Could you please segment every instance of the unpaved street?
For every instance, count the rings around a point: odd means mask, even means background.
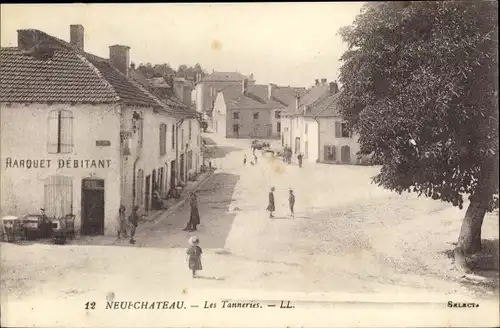
[[[156,223],[149,223],[139,226],[136,245],[130,245],[124,239],[113,246],[87,245],[70,245],[60,246],[37,244],[23,246],[2,244],[2,299],[30,301],[54,298],[72,300],[93,297],[103,298],[111,291],[118,295],[139,295],[161,293],[178,294],[185,291],[246,290],[255,294],[268,292],[327,293],[350,293],[391,296],[433,293],[437,295],[457,294],[476,297],[471,293],[480,289],[482,298],[496,297],[497,285],[473,287],[459,279],[464,273],[457,270],[445,254],[458,235],[463,211],[441,203],[408,195],[399,196],[372,185],[369,181],[378,168],[307,164],[303,169],[271,158],[260,157],[258,165],[243,165],[243,154],[251,155],[247,140],[226,141],[218,140],[218,158],[212,161],[218,170],[197,190],[201,220],[198,233],[182,231],[189,217],[188,201],[174,213],[160,217]],[[187,268],[185,253],[188,237],[194,234],[199,235],[203,250],[201,279],[192,279]],[[483,238],[493,241],[498,240],[498,222],[493,215],[487,215],[483,229]],[[266,211],[268,191],[271,186],[275,186],[276,209],[275,218],[270,220]],[[291,219],[288,212],[287,195],[289,188],[294,188],[296,196],[296,217]]]

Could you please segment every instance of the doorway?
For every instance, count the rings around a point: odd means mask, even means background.
[[[145,211],[148,212],[149,212],[150,206],[150,201],[149,203],[150,198],[151,184],[151,175],[147,175],[146,177],[145,184]]]
[[[82,234],[90,236],[95,235],[104,235],[105,200],[104,195],[104,186],[105,188],[104,180],[100,179],[82,179],[81,196],[81,228]]]
[[[180,174],[180,178],[183,182],[185,180],[184,177],[184,154],[181,154],[180,157],[180,166],[179,170]]]
[[[174,189],[176,184],[176,164],[175,160],[172,160],[170,166],[170,189]]]
[[[350,147],[348,146],[342,146],[341,149],[341,162],[344,163],[350,163]]]
[[[152,188],[153,190],[157,188],[158,187],[157,184],[157,177],[156,170],[153,170],[152,173]]]

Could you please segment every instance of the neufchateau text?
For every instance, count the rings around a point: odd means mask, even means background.
[[[252,301],[246,301],[242,302],[236,301],[229,301],[224,300],[217,302],[204,301],[199,304],[189,304],[184,301],[110,301],[106,302],[105,310],[180,310],[190,308],[203,308],[207,309],[214,308],[260,308],[264,307],[258,302]]]

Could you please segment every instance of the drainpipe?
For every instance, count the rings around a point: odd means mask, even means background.
[[[314,116],[314,120],[317,122],[318,144],[318,150],[317,161],[319,164],[320,160],[320,153],[321,149],[320,136],[320,124],[318,119],[317,116]]]

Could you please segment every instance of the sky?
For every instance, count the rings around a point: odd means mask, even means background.
[[[136,64],[149,62],[153,64],[169,63],[175,70],[180,64],[194,65],[198,63],[208,71],[237,71],[244,74],[253,73],[257,84],[274,83],[285,86],[311,86],[315,79],[325,78],[331,81],[336,79],[341,63],[339,58],[347,48],[337,33],[340,27],[350,25],[362,8],[363,2],[344,2],[322,3],[211,3],[90,4],[1,4],[1,46],[17,46],[17,29],[35,28],[69,42],[70,24],[82,24],[85,30],[85,51],[109,59],[109,45],[120,44],[130,46],[130,59]]]

